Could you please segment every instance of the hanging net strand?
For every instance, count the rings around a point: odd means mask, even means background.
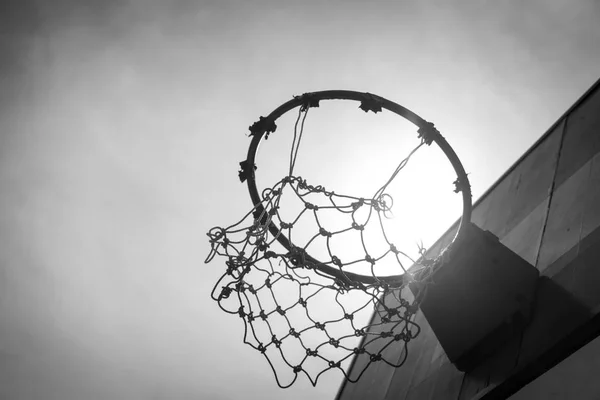
[[[432,283],[432,274],[441,264],[440,259],[428,259],[421,243],[419,247],[419,259],[415,260],[393,243],[386,229],[394,199],[385,191],[419,149],[436,141],[455,165],[454,152],[445,148],[446,142],[433,126],[407,110],[375,95],[343,91],[313,93],[300,96],[278,108],[270,115],[251,126],[252,142],[247,160],[241,163],[240,180],[247,181],[254,207],[242,218],[230,226],[212,228],[208,233],[211,248],[206,263],[218,256],[225,260],[225,271],[212,289],[211,296],[225,312],[239,317],[244,323],[244,342],[262,354],[267,360],[280,387],[290,387],[302,373],[315,386],[321,375],[330,370],[339,370],[348,381],[357,382],[371,364],[382,362],[394,367],[404,365],[408,352],[408,343],[419,335],[420,328],[413,318]],[[357,100],[364,111],[380,112],[384,107],[419,125],[419,143],[398,165],[390,176],[371,198],[336,193],[319,185],[312,185],[294,172],[309,108],[319,106],[319,100],[339,98]],[[275,120],[293,107],[299,107],[294,129],[287,176],[259,193],[254,180],[254,157],[260,138],[276,130]],[[459,163],[456,187],[461,189],[464,198],[463,221],[470,219],[470,190],[467,177]],[[310,221],[315,231],[302,240],[292,236],[295,228],[303,221]],[[347,243],[349,237],[356,238],[353,243],[361,243],[355,255],[344,251],[337,245]],[[363,361],[356,375],[350,376],[346,371],[347,365],[353,357]],[[334,213],[342,223],[334,229],[329,228],[322,213]],[[379,232],[379,246],[375,248],[365,240],[371,232]],[[287,209],[284,217],[281,210],[282,204],[298,204],[296,214]],[[414,297],[405,289],[409,286],[417,292]],[[312,256],[319,249],[319,260]],[[373,319],[364,318],[374,311]]]
[[[295,123],[294,130],[293,140],[291,148],[290,157],[289,176],[293,176],[293,171],[295,166],[296,160],[298,153],[300,144],[303,134],[305,121],[310,107],[306,106],[299,107],[298,116]],[[298,126],[300,123],[300,129],[298,132]]]

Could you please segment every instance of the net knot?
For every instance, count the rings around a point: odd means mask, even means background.
[[[283,343],[279,340],[278,339],[274,334],[272,337],[271,343],[272,342],[278,349],[281,345]]]
[[[361,231],[365,230],[364,229],[364,225],[359,224],[355,222],[352,222],[352,225],[351,225],[353,229]]]
[[[308,202],[305,202],[305,208],[311,210],[315,210],[315,211],[319,209],[319,206]]]
[[[323,236],[328,237],[328,238],[332,236],[332,233],[329,232],[323,228],[320,228],[319,230],[319,234]]]
[[[233,276],[234,274],[234,272],[236,272],[238,268],[233,264],[227,261],[226,263],[225,263],[227,267],[226,272],[227,275]]]
[[[318,354],[318,350],[312,350],[309,348],[307,348],[306,351],[306,355],[309,356],[316,357]]]
[[[325,324],[323,323],[316,322],[315,324],[315,328],[316,328],[320,330],[325,330]]]
[[[280,225],[281,225],[281,229],[288,229],[293,227],[293,224],[291,223],[281,222]]]
[[[341,268],[343,264],[342,263],[340,259],[336,256],[332,256],[331,259],[333,264]]]
[[[355,211],[359,208],[364,205],[364,198],[359,198],[358,201],[354,202],[351,204],[351,208]]]
[[[406,335],[404,333],[400,333],[395,335],[394,336],[394,340],[397,341],[404,340]]]
[[[266,351],[266,347],[261,343],[259,343],[257,347],[257,348],[260,352],[264,354]]]
[[[223,287],[221,293],[219,297],[220,300],[229,298],[230,294],[232,293],[232,289],[228,287]]]

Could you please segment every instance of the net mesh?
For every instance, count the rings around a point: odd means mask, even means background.
[[[314,186],[294,174],[294,168],[309,106],[299,108],[290,155],[289,174],[271,187],[262,192],[260,202],[238,222],[227,227],[215,227],[208,232],[211,248],[206,263],[216,256],[225,258],[226,269],[213,288],[212,297],[225,312],[239,316],[244,325],[244,342],[265,356],[274,373],[279,387],[289,387],[304,373],[314,386],[322,374],[331,370],[339,370],[348,381],[356,382],[371,364],[382,362],[394,367],[403,365],[408,355],[408,343],[417,337],[421,330],[414,317],[432,279],[435,261],[424,258],[424,249],[420,248],[421,257],[417,261],[397,248],[388,235],[385,224],[394,200],[384,191],[413,155],[426,141],[422,137],[420,143],[398,166],[386,183],[369,199],[334,193],[321,186]],[[308,219],[312,224],[312,231],[301,240],[299,225]],[[351,377],[345,370],[352,356],[363,361],[356,363]],[[417,296],[406,295],[408,284]],[[338,218],[334,228],[331,223],[330,214]],[[296,213],[290,213],[289,204],[295,204]]]
[[[417,285],[426,283],[430,276],[422,268],[420,274],[406,273],[403,258],[415,262],[388,240],[385,231],[385,215],[389,210],[390,197],[382,195],[379,199],[368,199],[336,194],[322,187],[309,185],[302,178],[288,176],[262,193],[262,202],[237,223],[226,228],[214,227],[209,233],[212,248],[207,263],[216,255],[225,257],[226,270],[213,289],[212,296],[224,311],[238,315],[245,324],[245,342],[264,355],[273,369],[279,385],[285,388],[293,384],[299,374],[304,372],[314,386],[322,373],[332,369],[339,369],[349,381],[357,381],[372,362],[384,362],[397,368],[405,362],[407,351],[402,351],[401,356],[387,357],[385,350],[394,343],[399,343],[406,350],[407,343],[418,335],[420,328],[412,319],[418,308],[419,298],[409,301],[401,297],[402,289],[411,283]],[[269,226],[275,223],[289,239],[295,226],[303,216],[312,216],[318,229],[301,247],[292,243],[289,250],[277,243],[278,236],[270,231]],[[336,236],[351,234],[359,236],[363,254],[360,258],[345,259],[332,253],[332,243]],[[295,197],[303,206],[296,218],[290,222],[283,219],[279,208],[285,194]],[[328,231],[318,215],[329,210],[341,213],[349,223],[347,227],[334,231]],[[378,227],[386,243],[384,252],[374,253],[368,248],[365,231],[370,224]],[[369,359],[356,378],[348,376],[343,366],[354,355]],[[394,265],[403,273],[402,278],[391,281],[377,275],[376,266],[385,263]],[[350,266],[370,272],[372,283],[357,282],[348,270]],[[317,261],[307,254],[320,241],[329,255],[322,261]],[[363,310],[370,312],[378,310],[378,317],[368,322],[355,316]],[[340,273],[334,276],[322,271],[324,265]],[[366,208],[366,219],[357,215]],[[357,347],[357,338],[367,338]],[[311,202],[305,200],[311,195]]]

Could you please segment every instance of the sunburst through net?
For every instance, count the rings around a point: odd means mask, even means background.
[[[393,244],[386,228],[393,201],[385,190],[419,148],[432,142],[432,134],[439,135],[431,123],[423,122],[427,129],[419,131],[420,142],[398,166],[383,186],[372,197],[359,197],[336,193],[321,186],[313,186],[293,172],[308,110],[319,105],[313,97],[305,95],[298,112],[290,154],[288,175],[262,192],[259,199],[253,198],[255,205],[241,220],[227,227],[215,227],[208,232],[211,248],[207,263],[218,255],[225,260],[226,269],[213,288],[212,297],[225,312],[238,316],[244,324],[244,342],[265,356],[274,373],[279,387],[290,387],[302,373],[315,385],[322,374],[331,370],[339,370],[348,381],[356,382],[371,364],[381,362],[397,368],[405,363],[408,352],[408,343],[416,338],[421,330],[414,317],[432,279],[432,272],[440,263],[440,259],[426,259],[423,248],[417,261]],[[250,128],[253,135],[272,133],[275,129],[274,118],[262,118]],[[381,106],[373,95],[368,95],[359,107],[365,111],[380,112]],[[346,373],[347,366],[352,356],[362,360],[361,367],[352,377]],[[253,179],[254,166],[241,163],[240,180]],[[301,236],[297,225],[310,221],[310,234]],[[394,345],[393,357],[385,350]],[[405,290],[409,287],[416,296]],[[377,314],[369,318],[374,309]]]

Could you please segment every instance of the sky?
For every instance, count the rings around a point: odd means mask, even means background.
[[[233,223],[252,207],[247,192],[237,177],[238,164],[246,155],[248,126],[294,95],[317,90],[344,89],[372,92],[404,105],[437,125],[454,148],[470,176],[475,200],[598,79],[600,70],[600,2],[587,0],[475,1],[164,1],[73,1],[3,1],[0,12],[0,342],[0,398],[13,399],[277,399],[333,399],[342,377],[332,373],[314,389],[304,378],[282,393],[261,355],[241,343],[242,327],[238,318],[222,313],[209,295],[224,266],[217,260],[203,264],[210,247],[206,233],[213,226]],[[325,167],[340,173],[336,158],[310,158],[310,150],[346,153],[354,151],[324,138],[303,149],[306,172],[318,176]],[[272,171],[266,144],[260,170]],[[390,149],[373,134],[366,143]],[[368,155],[377,163],[382,153]]]

